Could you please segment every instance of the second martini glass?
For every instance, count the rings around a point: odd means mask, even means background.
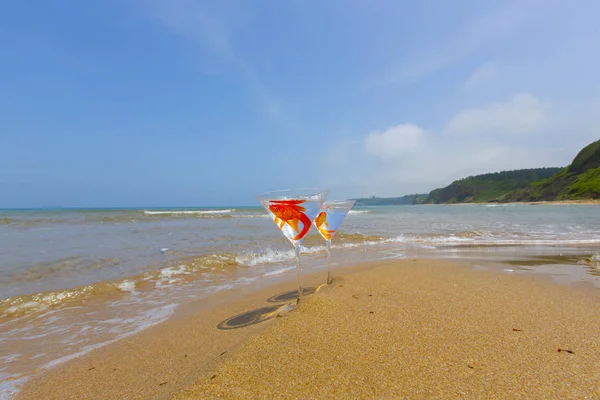
[[[298,302],[303,295],[303,291],[300,278],[300,255],[301,245],[315,218],[319,212],[327,194],[329,189],[291,189],[265,193],[261,194],[257,198],[273,219],[282,232],[295,248],[296,264],[298,283]]]
[[[328,271],[327,284],[331,284],[333,281],[333,277],[331,271],[331,239],[336,233],[339,227],[346,216],[355,203],[355,200],[345,200],[341,201],[329,201],[324,203],[321,207],[321,211],[314,220],[314,224],[317,229],[326,242],[328,257]]]

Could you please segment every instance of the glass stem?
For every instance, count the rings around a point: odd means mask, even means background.
[[[328,269],[327,284],[331,284],[333,281],[333,277],[331,271],[331,238],[330,240],[326,240],[326,245],[328,256]]]
[[[298,290],[298,298],[297,303],[299,303],[301,298],[303,297],[303,291],[301,283],[300,264],[300,254],[301,246],[296,244],[295,248],[296,268],[297,272]]]

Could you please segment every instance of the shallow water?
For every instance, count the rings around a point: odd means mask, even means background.
[[[261,207],[233,208],[86,210],[3,210],[0,214],[0,397],[7,397],[23,379],[39,371],[166,320],[178,305],[205,297],[216,292],[262,280],[277,280],[294,274],[294,253],[290,244]],[[527,262],[512,271],[544,272],[558,276],[568,275],[567,283],[586,281],[600,287],[596,266],[591,260],[594,253],[600,252],[600,205],[533,206],[527,205],[466,205],[450,206],[357,207],[349,213],[333,241],[334,265],[385,258],[424,257],[464,258],[475,260],[510,260],[514,263],[541,256],[541,263]],[[326,265],[324,242],[313,227],[304,242],[302,262],[304,272],[320,270]],[[544,262],[544,257],[563,257],[560,263]]]

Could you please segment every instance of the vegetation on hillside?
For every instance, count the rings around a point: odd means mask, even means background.
[[[384,205],[466,203],[491,202],[522,202],[600,199],[600,139],[585,147],[579,152],[570,165],[564,168],[542,168],[505,171],[474,176],[458,180],[443,188],[435,189],[428,194],[416,194],[393,198],[380,198],[376,197],[357,199],[356,205]]]
[[[510,171],[505,171],[474,176],[467,177],[453,182],[449,186],[431,191],[427,199],[427,203],[439,204],[442,203],[453,203],[486,202],[493,201],[504,195],[515,190],[524,188],[537,180],[546,179],[552,176],[561,170],[561,168],[539,168],[535,169],[526,169]]]
[[[501,202],[508,202],[523,201],[527,202],[536,201],[569,200],[596,199],[600,199],[600,140],[592,143],[581,150],[570,165],[548,179],[537,181],[522,189],[511,192],[499,197],[497,200]]]

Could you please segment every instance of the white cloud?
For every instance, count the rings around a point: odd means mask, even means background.
[[[424,133],[422,129],[415,125],[411,124],[402,124],[390,128],[382,132],[376,131],[369,133],[365,140],[365,149],[367,153],[385,159],[393,158],[401,155],[408,150],[416,148],[419,144],[420,140]]]
[[[488,63],[483,65],[478,68],[468,77],[464,83],[465,86],[469,88],[477,86],[487,81],[491,80],[497,73],[497,66],[493,63]]]
[[[331,185],[334,190],[344,191],[339,196],[368,196],[375,195],[389,197],[412,193],[425,193],[437,187],[443,187],[455,180],[472,175],[505,170],[544,167],[558,167],[567,165],[581,147],[597,139],[597,134],[590,131],[600,120],[594,112],[598,107],[590,107],[587,117],[577,125],[567,116],[571,113],[565,108],[558,109],[551,104],[546,112],[537,98],[531,94],[519,94],[507,101],[457,113],[447,124],[462,133],[487,131],[487,124],[504,133],[532,132],[532,134],[506,137],[481,138],[470,135],[446,135],[445,131],[434,132],[409,123],[395,126],[383,131],[376,131],[366,134],[361,142],[341,142],[333,146],[329,156],[337,162],[328,162],[322,173],[323,184]],[[569,132],[570,143],[564,143],[565,132]],[[576,115],[582,115],[578,106]]]
[[[459,113],[450,120],[446,127],[447,132],[458,135],[517,135],[526,134],[538,131],[544,125],[545,115],[545,111],[542,103],[534,96],[528,93],[521,93],[506,102],[495,103],[487,107],[468,109]]]

